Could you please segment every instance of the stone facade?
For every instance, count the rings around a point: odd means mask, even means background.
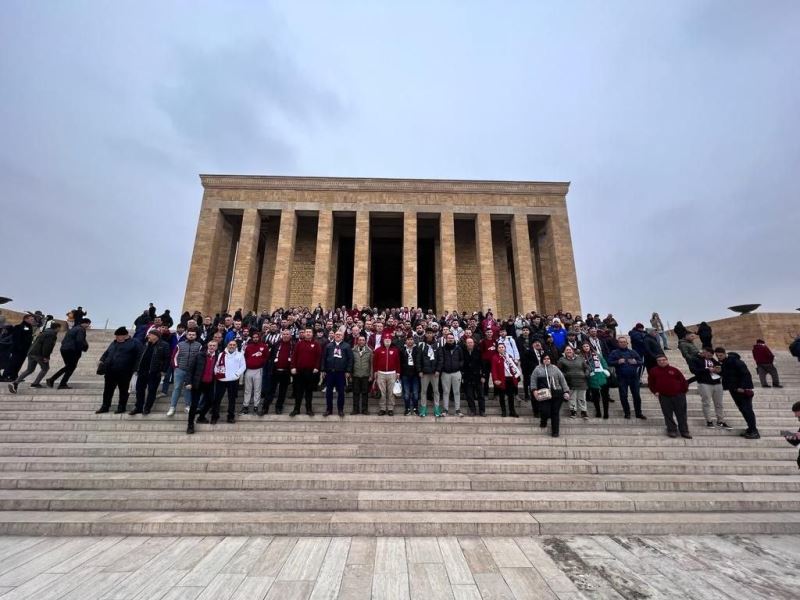
[[[201,175],[204,192],[184,304],[185,309],[213,313],[226,310],[267,310],[294,305],[371,304],[376,285],[399,280],[396,303],[408,306],[424,304],[418,286],[427,285],[435,310],[472,310],[492,308],[497,316],[532,310],[551,313],[559,309],[581,312],[566,204],[568,183],[237,176]],[[402,245],[402,260],[395,264],[380,265],[382,242]],[[428,244],[426,265],[418,264],[418,244]],[[389,223],[398,223],[398,230],[385,233]],[[352,246],[350,261],[346,243]]]
[[[800,313],[752,313],[707,322],[712,329],[712,340],[715,346],[719,345],[731,349],[750,349],[754,344],[756,339],[764,339],[768,346],[774,351],[787,350],[789,345],[800,333]],[[685,326],[692,331],[696,331],[697,324]]]

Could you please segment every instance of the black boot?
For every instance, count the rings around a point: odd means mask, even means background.
[[[505,398],[501,397],[500,397],[499,401],[501,409],[501,416],[503,417],[507,417],[507,412]]]
[[[354,397],[353,404],[353,408],[351,414],[352,415],[357,415],[361,414],[360,405],[359,407],[360,402],[355,398]]]
[[[363,415],[369,415],[368,406],[368,397],[367,397],[363,399],[363,401],[361,413]]]

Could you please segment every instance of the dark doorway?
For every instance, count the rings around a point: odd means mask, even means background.
[[[337,271],[335,301],[336,306],[345,306],[350,307],[352,303],[354,259],[354,243],[355,241],[353,237],[340,237],[338,248]]]
[[[371,286],[371,306],[381,308],[400,307],[402,300],[402,240],[394,239],[373,239],[372,242],[370,267],[372,276]]]
[[[435,300],[435,244],[433,239],[419,239],[417,250],[418,259],[417,284],[418,287],[417,294],[419,306],[425,310],[431,309],[436,311]]]

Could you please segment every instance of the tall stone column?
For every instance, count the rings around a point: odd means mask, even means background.
[[[282,209],[281,215],[275,266],[275,272],[272,289],[272,299],[270,305],[272,310],[281,307],[286,308],[288,302],[289,280],[294,254],[296,231],[296,215],[293,209]]]
[[[405,212],[404,218],[403,231],[403,275],[402,304],[407,307],[416,307],[418,304],[418,292],[417,288],[418,278],[418,255],[417,251],[418,239],[418,220],[416,212]]]
[[[199,309],[204,315],[213,312],[214,307],[211,306],[210,297],[213,281],[213,276],[224,217],[218,208],[203,207],[200,212],[193,252],[189,272],[184,300],[183,310],[191,312]]]
[[[481,297],[481,310],[485,311],[490,308],[497,312],[497,299],[491,225],[491,217],[489,213],[478,213],[476,220],[476,238],[478,250],[478,256],[480,275]]]
[[[361,307],[368,304],[369,285],[370,243],[370,214],[368,210],[358,210],[356,216],[354,266],[353,289],[352,300],[353,304]]]
[[[320,303],[325,308],[329,308],[329,295],[333,225],[333,214],[331,210],[319,210],[315,259],[315,267],[313,288],[311,294],[313,307]]]
[[[258,255],[258,249],[261,225],[261,218],[257,208],[246,208],[243,213],[242,222],[232,279],[229,305],[228,310],[231,314],[241,307],[244,315],[251,310],[255,310],[255,300],[258,270],[259,266]]]
[[[563,214],[554,214],[549,217],[544,242],[549,254],[552,258],[553,270],[553,275],[558,284],[558,306],[552,308],[548,307],[548,311],[561,309],[577,314],[581,314],[581,309],[568,216],[565,208]]]
[[[523,214],[514,214],[511,231],[514,268],[516,279],[518,310],[523,313],[533,310],[538,310],[536,299],[536,295],[530,239],[527,215]]]
[[[440,263],[442,287],[442,306],[438,312],[448,311],[459,308],[457,290],[454,221],[454,215],[452,211],[445,211],[440,214],[440,224],[441,258]]]

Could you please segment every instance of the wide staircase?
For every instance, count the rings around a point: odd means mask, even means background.
[[[0,532],[4,534],[90,535],[157,534],[426,535],[521,535],[587,533],[625,534],[698,533],[800,533],[800,478],[795,460],[797,451],[778,434],[797,425],[790,408],[800,389],[800,365],[784,351],[776,362],[786,388],[756,390],[755,403],[762,439],[748,442],[739,435],[744,423],[728,395],[724,396],[729,422],[737,430],[706,429],[695,385],[688,396],[692,440],[666,438],[656,398],[644,392],[646,421],[623,419],[619,402],[612,403],[612,419],[584,421],[562,418],[562,437],[555,439],[539,429],[528,406],[520,406],[521,419],[501,418],[496,404],[489,400],[486,418],[448,418],[377,417],[374,403],[369,416],[324,417],[322,396],[315,397],[316,416],[242,416],[234,424],[198,425],[196,435],[186,435],[186,414],[166,417],[167,399],[159,398],[151,416],[97,415],[103,380],[94,374],[97,359],[112,338],[108,331],[89,331],[90,347],[73,379],[73,390],[31,389],[26,381],[16,396],[0,389]],[[680,355],[671,351],[672,364],[685,367]],[[752,368],[749,352],[741,352]]]

